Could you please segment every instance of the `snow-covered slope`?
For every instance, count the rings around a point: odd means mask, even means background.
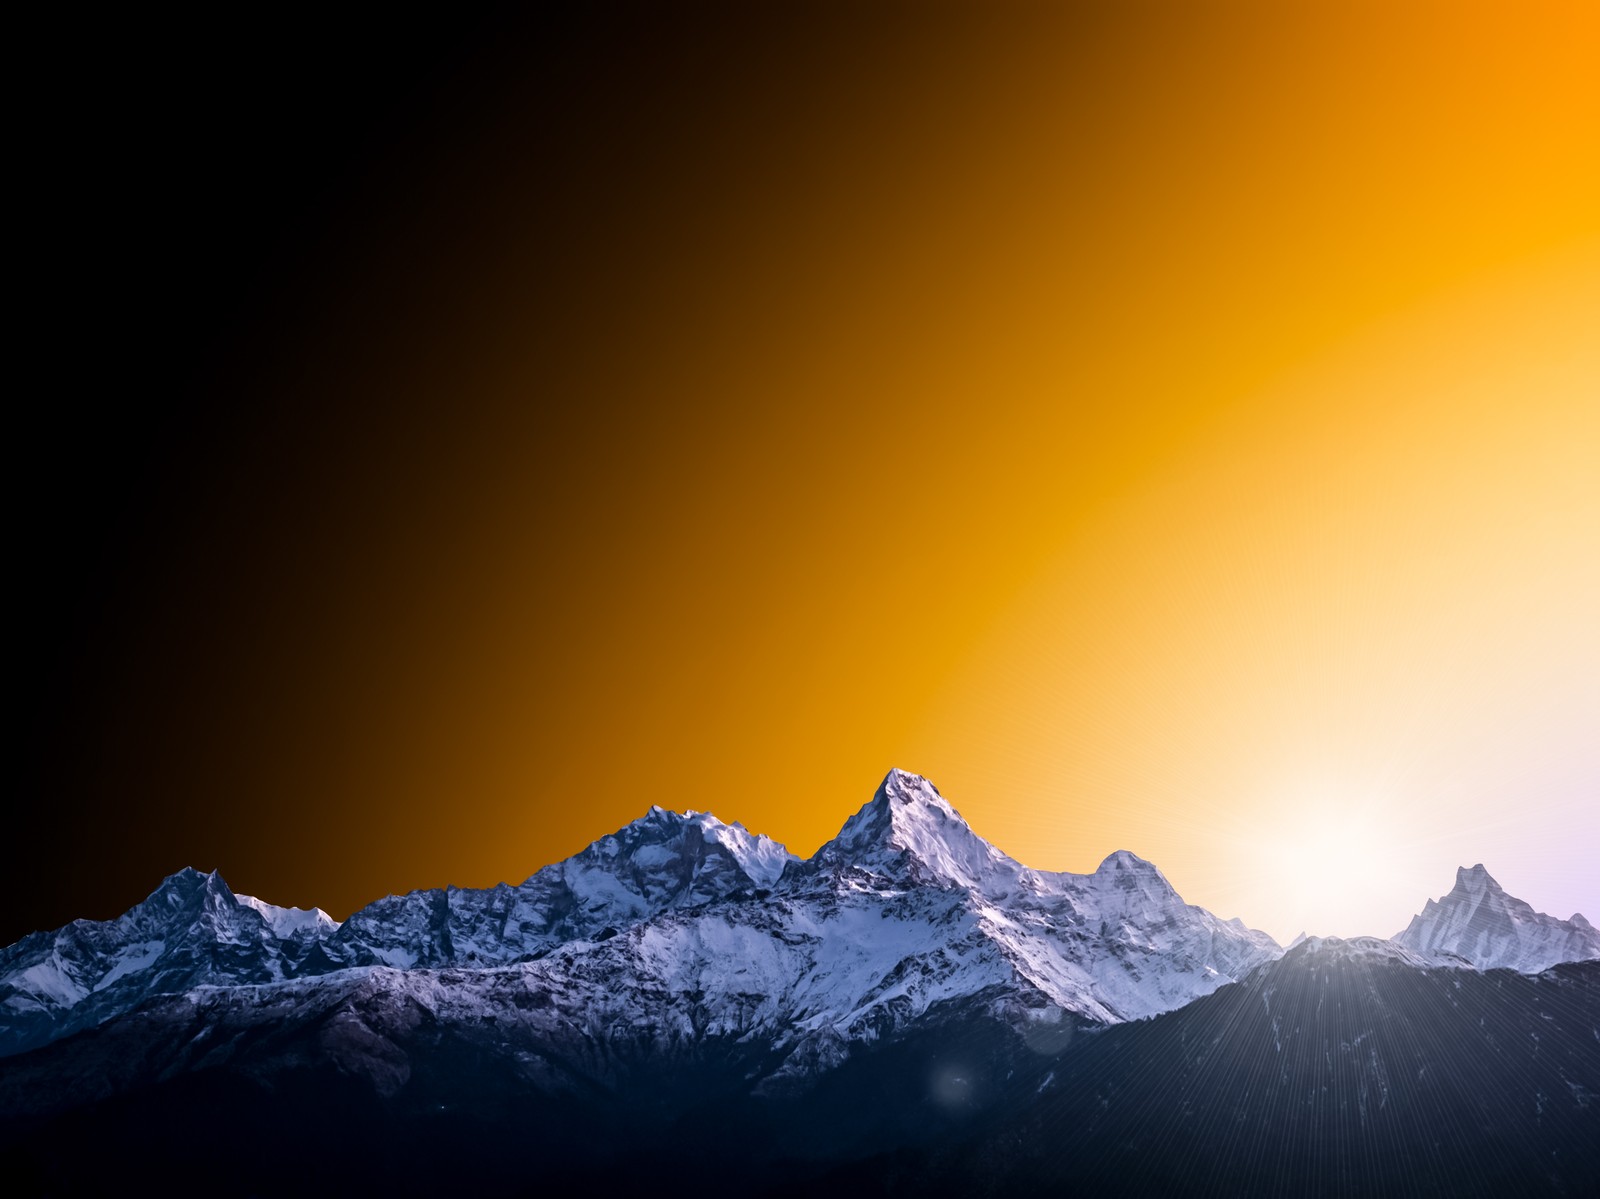
[[[1053,873],[1028,868],[979,838],[927,779],[897,769],[890,772],[872,800],[796,874],[796,880],[821,877],[838,891],[904,888],[954,893],[1012,971],[1063,1008],[1106,1022],[1137,1018],[1178,1007],[1282,952],[1271,937],[1183,902],[1157,868],[1125,850],[1111,854],[1092,874]]]
[[[1578,912],[1566,921],[1534,910],[1527,902],[1506,893],[1480,863],[1470,868],[1459,868],[1453,889],[1436,901],[1429,899],[1422,910],[1393,940],[1403,947],[1433,958],[1461,959],[1479,969],[1508,968],[1533,975],[1559,963],[1600,959],[1600,933]]]
[[[249,895],[235,894],[235,898],[239,904],[250,908],[260,914],[273,933],[280,939],[289,940],[302,935],[307,935],[318,938],[337,929],[340,924],[319,908],[303,909],[295,907],[282,907],[271,904]]]
[[[66,1035],[130,1008],[150,995],[181,992],[202,984],[225,985],[270,983],[298,973],[338,925],[321,910],[286,909],[232,893],[219,875],[186,869],[169,877],[144,901],[113,921],[77,920],[56,931],[36,933],[0,951],[0,1054],[13,1052]]]
[[[676,813],[653,806],[644,817],[597,841],[572,858],[540,870],[519,886],[500,885],[484,890],[446,888],[386,897],[353,914],[325,944],[329,957],[338,964],[395,966],[501,965],[535,957],[562,943],[603,939],[668,910],[770,889],[793,858],[780,844],[700,812]]]
[[[803,863],[775,843],[703,813],[678,814],[659,809],[514,887],[432,890],[379,900],[343,923],[231,895],[216,875],[179,874],[121,920],[30,937],[0,956],[5,1049],[15,1052],[129,1009],[151,996],[206,988],[251,987],[240,1002],[266,1002],[263,984],[277,984],[285,997],[354,980],[404,991],[456,1021],[492,1017],[554,1042],[620,1036],[680,1044],[704,1036],[758,1037],[778,1054],[777,1080],[839,1061],[852,1043],[891,1034],[937,1010],[971,1006],[1025,1027],[1118,1022],[1179,1007],[1281,953],[1271,938],[1183,902],[1155,867],[1127,852],[1114,853],[1091,875],[1056,874],[1027,868],[979,838],[927,780],[896,769],[832,841]]]
[[[1234,979],[1280,952],[1271,938],[1183,903],[1155,868],[1127,853],[1114,854],[1092,875],[1053,874],[1028,869],[983,842],[925,779],[895,770],[861,811],[808,862],[791,868],[767,899],[664,912],[601,944],[565,946],[495,985],[549,997],[513,1019],[536,1025],[536,1041],[548,1044],[595,1036],[613,1043],[642,1029],[661,1052],[708,1037],[759,1038],[782,1060],[767,1082],[775,1088],[844,1060],[853,1044],[886,1038],[941,1012],[966,1011],[1001,1017],[1029,1035],[1053,1037],[1080,1023],[1111,1023],[1167,1011]]]

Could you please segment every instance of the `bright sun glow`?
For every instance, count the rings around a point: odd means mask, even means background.
[[[1392,935],[1398,929],[1367,927],[1374,904],[1405,875],[1400,830],[1387,815],[1398,806],[1378,796],[1349,796],[1328,785],[1309,788],[1282,807],[1281,815],[1252,848],[1260,869],[1282,900],[1277,923],[1313,935]]]

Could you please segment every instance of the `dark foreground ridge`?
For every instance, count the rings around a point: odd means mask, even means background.
[[[401,1009],[342,1009],[256,1029],[197,1025],[161,1005],[9,1062],[0,1091],[8,1116],[0,1165],[15,1194],[83,1194],[204,1179],[225,1193],[284,1194],[356,1192],[540,1194],[610,1178],[657,1195],[1045,1195],[1090,1188],[1094,1194],[1592,1195],[1600,1171],[1600,963],[1561,965],[1539,976],[1414,967],[1389,955],[1343,953],[1344,942],[1321,942],[1174,1012],[1120,1026],[1025,1040],[1006,1024],[970,1010],[940,1012],[912,1031],[857,1055],[801,1094],[754,1096],[748,1087],[764,1047],[712,1037],[673,1055],[595,1038],[591,1087],[553,1092],[529,1086],[517,1064],[530,1045],[487,1045]],[[339,1066],[342,1053],[376,1038],[396,1047],[413,1066],[405,1085],[388,1096]],[[18,1115],[52,1080],[101,1074],[108,1097],[45,1119]]]

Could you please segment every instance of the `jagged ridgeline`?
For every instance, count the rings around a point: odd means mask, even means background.
[[[379,1184],[400,1191],[474,1182],[520,1193],[590,1178],[599,1158],[647,1172],[655,1191],[764,1193],[828,1185],[874,1193],[1056,1192],[1078,1180],[1110,1192],[1484,1193],[1493,1188],[1562,1194],[1594,1177],[1600,1108],[1600,962],[1600,936],[1579,915],[1566,922],[1534,912],[1475,867],[1392,942],[1308,940],[1286,954],[1270,937],[1183,902],[1154,865],[1120,851],[1087,876],[1030,870],[979,838],[926,779],[896,770],[811,860],[705,813],[651,812],[518,886],[424,891],[378,901],[343,922],[233,894],[219,876],[182,871],[120,919],[31,935],[0,955],[0,1109],[8,1174],[27,1190],[74,1192],[200,1165],[234,1189],[289,1193]]]

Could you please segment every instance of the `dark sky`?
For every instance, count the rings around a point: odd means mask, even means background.
[[[522,4],[424,20],[394,11],[52,17],[15,38],[26,72],[11,174],[19,295],[12,470],[18,770],[0,862],[0,939],[125,910],[180,867],[217,868],[237,890],[342,916],[389,891],[518,880],[659,805],[713,811],[810,853],[896,765],[929,775],[985,837],[1032,866],[1084,870],[1121,848],[1158,862],[1186,898],[1275,931],[1392,932],[1461,865],[1482,860],[1508,889],[1561,915],[1593,903],[1596,529],[1593,319],[1600,226],[1600,27],[1591,4],[1554,0],[1539,13],[1271,3]],[[1373,914],[1326,915],[1316,905],[1352,855],[1369,871]],[[1325,833],[1373,826],[1348,853]]]
[[[532,77],[558,78],[613,39],[605,16],[482,14],[458,20],[304,10],[187,18],[125,14],[36,33],[17,193],[21,198],[20,428],[11,444],[16,473],[21,713],[20,834],[7,837],[0,941],[80,915],[111,916],[198,850],[205,866],[205,840],[183,834],[216,823],[295,822],[311,837],[318,813],[290,795],[276,812],[259,810],[261,795],[187,789],[174,762],[235,752],[237,745],[208,744],[214,703],[247,711],[254,698],[226,676],[251,649],[231,643],[256,631],[279,653],[294,631],[264,629],[283,596],[261,590],[243,547],[305,536],[309,557],[337,556],[316,542],[314,506],[336,485],[337,458],[370,436],[386,399],[343,392],[328,378],[351,344],[381,341],[404,306],[424,320],[435,305],[420,284],[462,231],[438,223],[429,179],[481,126],[514,52]],[[419,242],[405,258],[376,251],[398,229]]]
[[[21,822],[0,881],[0,941],[77,916],[112,917],[180,866],[219,867],[234,886],[280,902],[348,910],[390,889],[521,877],[661,801],[706,806],[691,783],[650,799],[607,784],[599,816],[569,792],[610,768],[604,751],[545,770],[558,723],[584,712],[596,747],[616,740],[607,724],[630,675],[676,673],[617,648],[616,624],[649,632],[670,605],[645,586],[638,610],[617,607],[640,578],[670,579],[682,608],[705,606],[649,532],[664,493],[685,490],[670,445],[707,446],[727,409],[634,364],[676,353],[677,332],[656,313],[704,308],[701,259],[749,264],[785,243],[762,224],[798,194],[782,165],[858,122],[851,106],[874,88],[875,54],[906,39],[905,9],[889,5],[858,19],[847,6],[553,4],[486,7],[460,17],[325,13],[119,18],[38,32],[23,170],[26,406],[19,439]],[[508,818],[532,827],[528,846],[487,867],[460,862],[499,844]],[[743,570],[727,543],[693,551]],[[774,304],[732,297],[749,322]]]

